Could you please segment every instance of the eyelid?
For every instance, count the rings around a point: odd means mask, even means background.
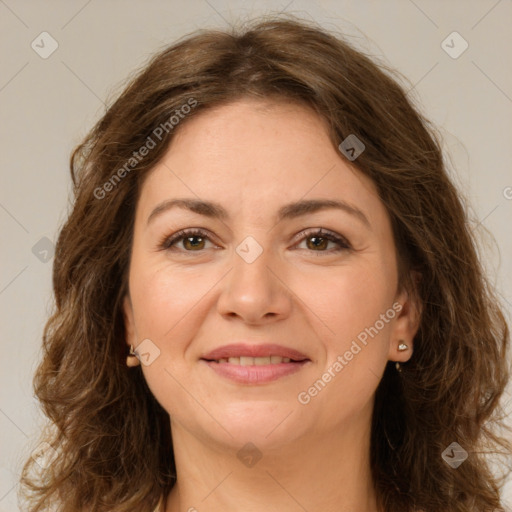
[[[204,228],[186,228],[176,232],[171,235],[166,235],[162,238],[158,244],[158,249],[165,250],[171,250],[172,245],[188,237],[197,236],[208,240],[213,243],[214,236],[210,232],[210,231]],[[182,251],[185,252],[195,252],[195,251]],[[203,251],[196,251],[199,252]]]
[[[337,244],[338,246],[338,250],[352,250],[352,246],[346,237],[333,231],[320,227],[318,228],[310,228],[303,230],[296,235],[297,243],[301,242],[309,237],[314,235],[321,238],[324,238]],[[322,252],[328,254],[337,251],[310,251],[313,252]]]

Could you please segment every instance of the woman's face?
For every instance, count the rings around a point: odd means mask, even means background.
[[[225,445],[240,446],[251,440],[258,448],[277,446],[309,436],[322,436],[330,432],[369,427],[374,394],[388,360],[408,360],[412,351],[396,352],[399,338],[411,345],[416,326],[405,294],[397,294],[397,262],[390,221],[371,181],[353,168],[331,143],[322,120],[311,110],[298,105],[243,100],[202,113],[180,126],[165,156],[145,180],[137,205],[129,280],[129,298],[125,302],[127,343],[140,348],[144,376],[154,396],[178,424],[196,437]],[[219,362],[205,360],[238,355],[293,357],[296,362],[278,358]],[[245,345],[223,353],[207,354],[232,343]],[[313,202],[338,201],[342,207],[315,207]],[[172,240],[172,236],[185,229],[201,233],[187,234]]]

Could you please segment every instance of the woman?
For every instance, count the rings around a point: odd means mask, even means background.
[[[406,512],[504,511],[495,477],[483,452],[511,454],[510,441],[498,435],[500,400],[508,379],[509,332],[497,300],[482,271],[460,196],[448,178],[437,138],[393,77],[345,42],[310,23],[289,19],[260,20],[241,32],[204,31],[163,50],[133,80],[74,153],[70,164],[75,187],[74,207],[58,239],[54,270],[56,309],[44,332],[45,355],[35,378],[35,391],[54,428],[44,435],[52,455],[40,484],[29,472],[37,465],[30,459],[24,467],[23,484],[34,492],[32,512],[57,502],[63,511],[232,511],[237,510]]]

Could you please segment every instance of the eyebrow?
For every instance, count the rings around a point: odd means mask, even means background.
[[[304,215],[327,209],[339,209],[357,218],[371,230],[371,225],[367,217],[360,209],[341,200],[319,199],[314,199],[310,200],[302,200],[285,205],[278,210],[277,217],[278,222],[284,220],[296,218]],[[230,217],[226,209],[218,203],[190,198],[178,198],[164,201],[155,207],[147,219],[147,225],[158,216],[163,213],[173,208],[177,207],[188,210],[201,215],[222,220],[226,220]]]

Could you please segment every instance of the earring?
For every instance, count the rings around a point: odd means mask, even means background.
[[[128,367],[134,367],[140,365],[140,361],[136,353],[133,348],[133,345],[130,345],[130,350],[129,354],[126,359],[126,363]]]
[[[408,349],[408,345],[404,343],[404,340],[399,340],[400,342],[398,348],[399,351],[403,351]],[[397,361],[395,365],[396,369],[398,372],[402,372],[402,370],[399,362]]]

